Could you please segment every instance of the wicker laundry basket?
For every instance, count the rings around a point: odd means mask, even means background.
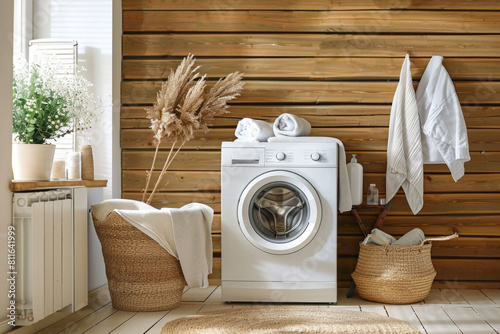
[[[430,291],[432,283],[436,275],[431,259],[431,241],[442,241],[459,237],[455,232],[455,235],[425,239],[420,245],[404,247],[371,245],[360,244],[360,251],[356,269],[352,274],[358,294],[364,299],[381,303],[400,304],[405,304],[418,302],[426,298]]]
[[[169,310],[177,307],[181,302],[182,293],[186,283],[178,260],[170,254],[155,241],[128,222],[116,212],[112,212],[105,220],[99,221],[92,215],[95,228],[102,247],[106,270],[106,274],[113,307],[118,310],[131,311],[156,311]]]

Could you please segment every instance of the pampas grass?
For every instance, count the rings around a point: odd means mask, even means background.
[[[166,171],[184,144],[193,138],[196,130],[208,131],[215,117],[229,112],[227,102],[239,96],[244,84],[241,80],[244,75],[238,72],[230,73],[226,78],[220,79],[209,90],[206,86],[206,75],[201,76],[198,72],[199,67],[195,67],[195,57],[190,53],[180,64],[175,71],[171,70],[167,80],[163,84],[157,95],[157,99],[154,105],[146,110],[148,119],[150,119],[156,147],[151,169],[147,171],[145,188],[143,192],[142,201],[150,204]],[[146,200],[151,179],[161,142],[172,142],[170,150],[159,176]]]

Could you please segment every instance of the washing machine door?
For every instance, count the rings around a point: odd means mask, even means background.
[[[306,246],[314,237],[320,226],[322,211],[320,199],[314,187],[305,179],[297,174],[286,171],[273,171],[261,175],[248,184],[242,193],[238,205],[238,217],[240,228],[247,239],[256,247],[266,252],[274,254],[285,254],[294,252]]]

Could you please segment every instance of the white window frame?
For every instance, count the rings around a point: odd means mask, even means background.
[[[13,36],[14,56],[17,57],[21,56],[28,60],[29,41],[33,38],[33,0],[15,0],[14,3],[14,34]]]

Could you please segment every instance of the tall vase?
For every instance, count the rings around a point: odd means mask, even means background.
[[[49,144],[35,144],[13,143],[12,148],[12,165],[15,181],[46,181],[50,180],[51,171],[55,150],[55,145]]]

